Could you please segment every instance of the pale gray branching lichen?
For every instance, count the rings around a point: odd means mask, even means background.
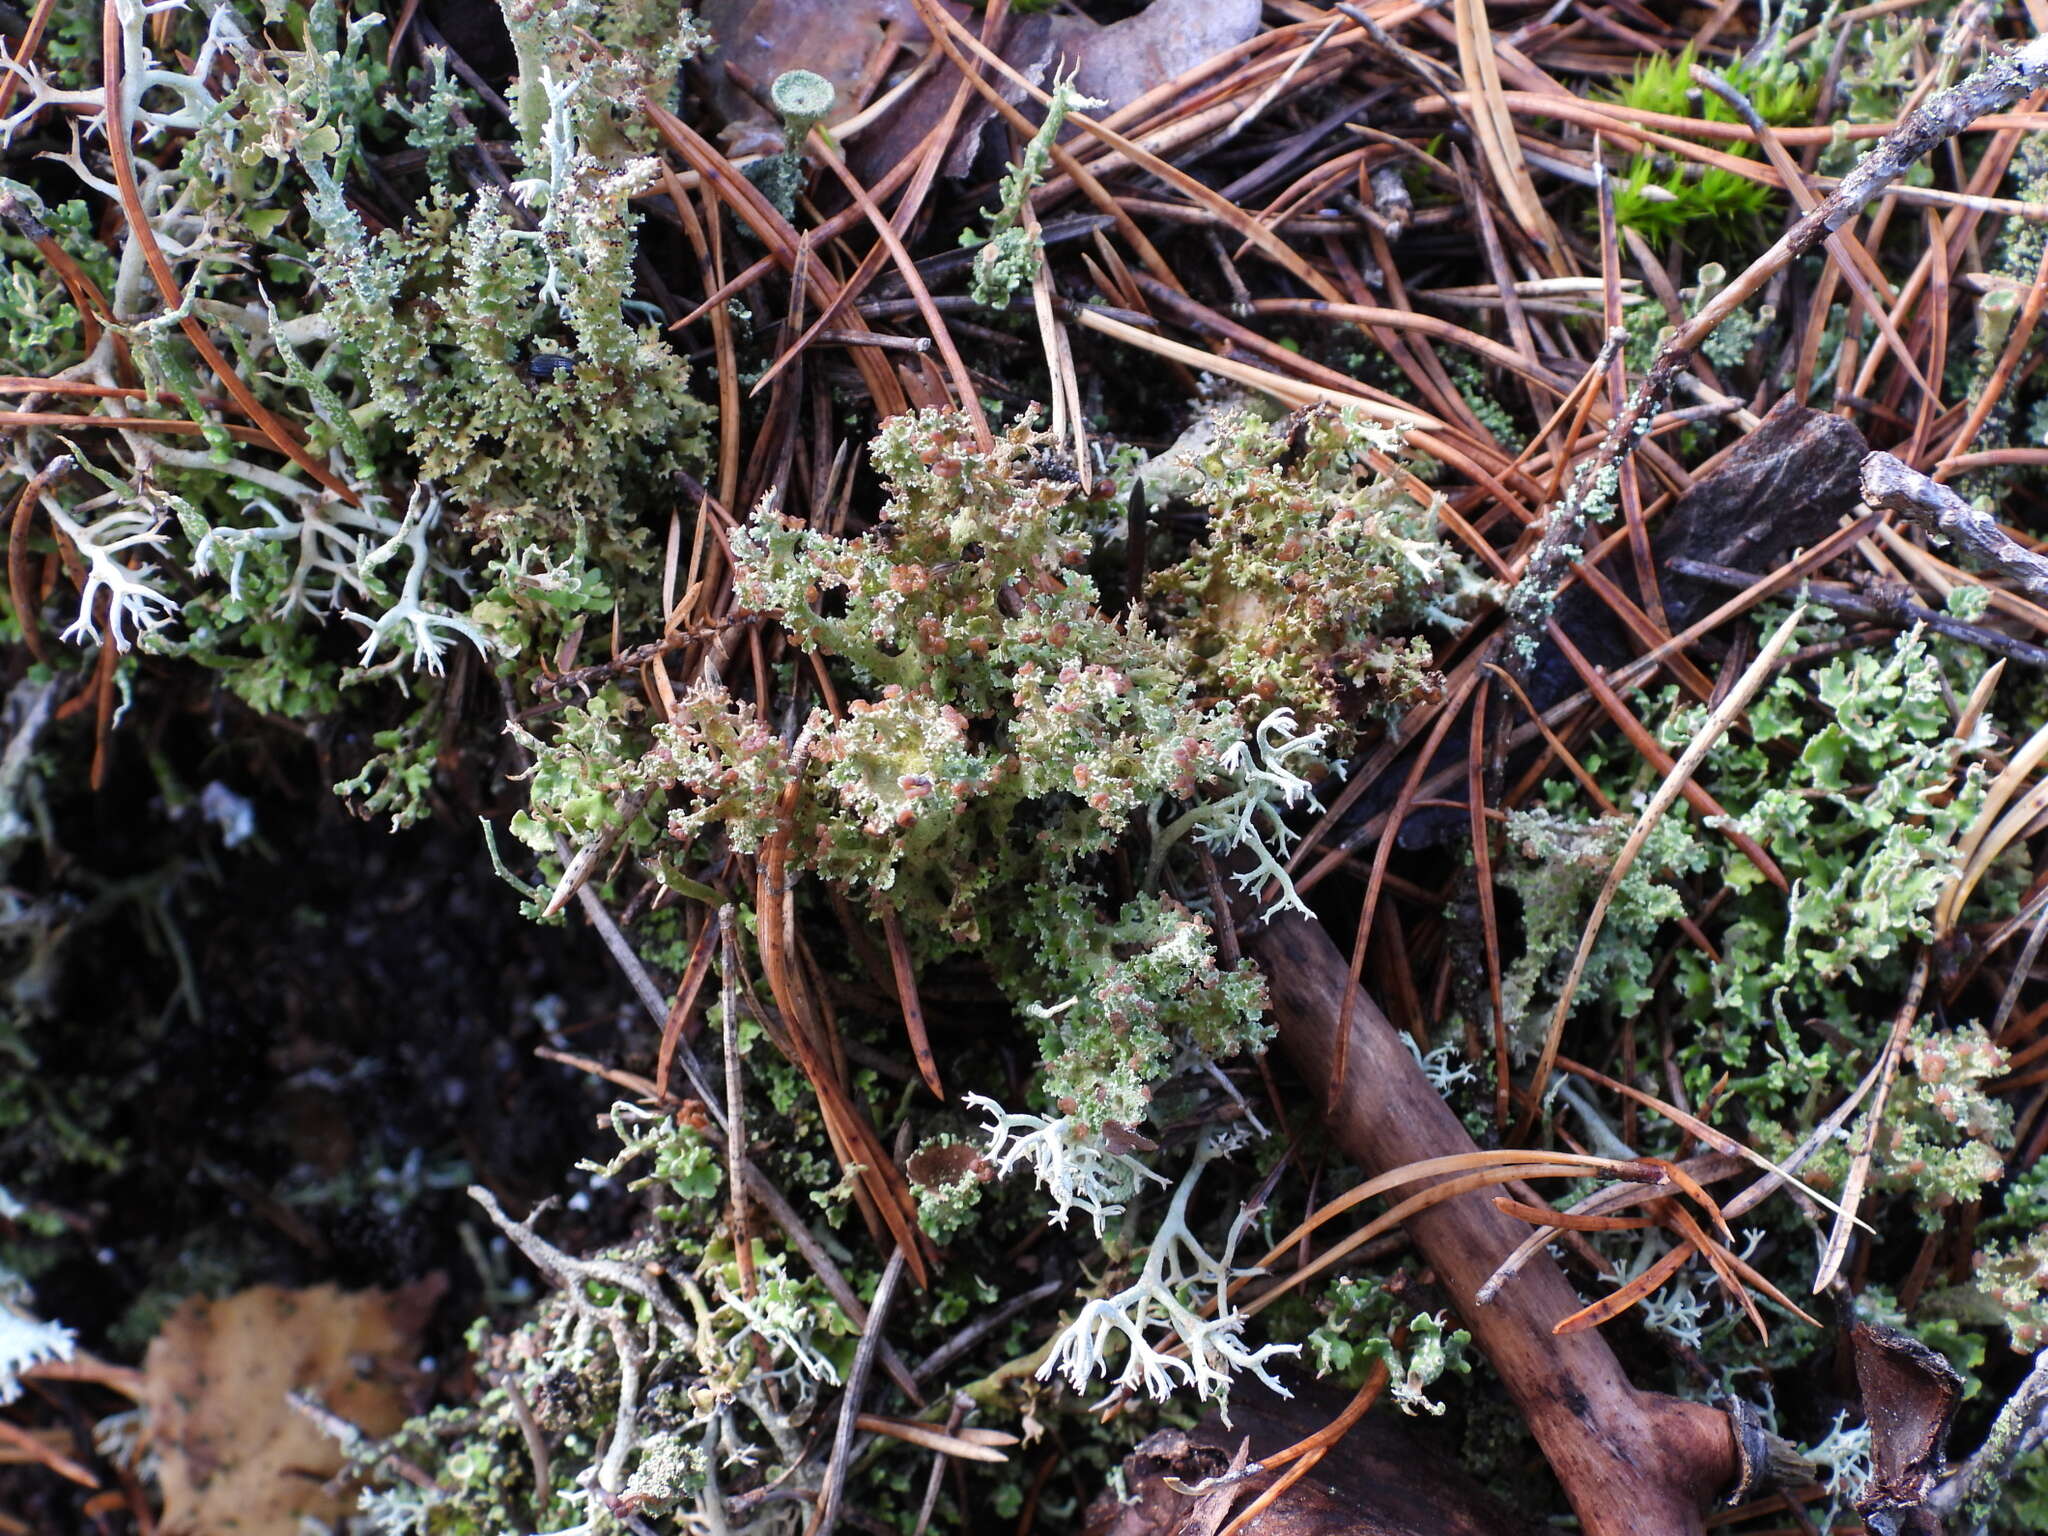
[[[1291,1395],[1269,1369],[1271,1361],[1300,1352],[1300,1345],[1271,1343],[1250,1349],[1241,1337],[1247,1318],[1230,1303],[1231,1283],[1262,1271],[1233,1267],[1234,1248],[1250,1218],[1241,1211],[1220,1258],[1208,1253],[1188,1227],[1187,1204],[1206,1164],[1224,1151],[1223,1138],[1206,1135],[1149,1246],[1143,1267],[1131,1283],[1115,1293],[1090,1299],[1055,1341],[1037,1373],[1041,1380],[1061,1375],[1077,1393],[1096,1375],[1109,1376],[1121,1341],[1124,1362],[1115,1384],[1123,1390],[1143,1390],[1156,1400],[1163,1400],[1179,1385],[1191,1386],[1201,1399],[1226,1400],[1233,1375],[1246,1370],[1282,1397]],[[1166,1354],[1161,1346],[1170,1342],[1182,1346],[1185,1355]]]
[[[1108,1219],[1124,1212],[1125,1203],[1145,1179],[1164,1185],[1168,1181],[1128,1155],[1107,1150],[1091,1128],[1070,1115],[1052,1117],[1008,1111],[987,1096],[969,1093],[962,1102],[991,1116],[983,1131],[990,1139],[984,1154],[1000,1178],[1021,1162],[1029,1165],[1040,1187],[1052,1198],[1051,1220],[1064,1228],[1075,1208],[1089,1216],[1099,1239]]]
[[[1221,768],[1229,776],[1226,787],[1207,795],[1164,828],[1154,827],[1150,872],[1154,878],[1180,837],[1191,831],[1199,844],[1226,856],[1242,851],[1253,867],[1235,872],[1232,878],[1247,892],[1271,882],[1279,893],[1266,910],[1309,913],[1281,859],[1297,839],[1283,813],[1312,800],[1314,784],[1289,765],[1296,758],[1312,771],[1323,767],[1328,726],[1299,730],[1291,709],[1283,707],[1266,714],[1248,740],[1241,738],[1224,753]]]
[[[76,1347],[76,1336],[73,1330],[61,1324],[46,1322],[25,1314],[6,1302],[0,1302],[0,1404],[12,1403],[22,1394],[22,1372],[37,1365],[72,1360]],[[0,1290],[6,1289],[4,1272],[0,1272]]]

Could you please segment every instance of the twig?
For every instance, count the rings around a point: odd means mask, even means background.
[[[893,1250],[877,1285],[874,1300],[853,1361],[842,1398],[839,1421],[821,1495],[818,1515],[806,1536],[831,1536],[837,1523],[861,1399],[864,1394],[893,1295],[905,1267],[905,1250],[899,1246]]]
[[[31,1431],[4,1418],[0,1418],[0,1445],[10,1445],[53,1472],[85,1488],[98,1489],[100,1484],[90,1469],[46,1443]]]
[[[665,1029],[669,1010],[667,1001],[595,890],[582,883],[574,892],[588,919],[658,1029]],[[673,1060],[679,1063],[694,1092],[723,1132],[725,1115],[720,1106],[723,1098],[712,1088],[708,1075],[688,1042],[678,1038],[674,1045]],[[558,847],[566,854],[566,841],[558,839]]]
[[[1262,1463],[1267,1469],[1293,1461],[1292,1469],[1278,1477],[1220,1532],[1218,1536],[1238,1536],[1315,1468],[1372,1406],[1389,1382],[1390,1372],[1384,1357],[1375,1361],[1349,1404],[1331,1423]],[[1406,1330],[1396,1330],[1396,1343],[1406,1342],[1400,1337]]]
[[[1063,1276],[1057,1276],[1026,1292],[1011,1298],[993,1311],[974,1320],[937,1348],[915,1367],[912,1374],[920,1380],[927,1379],[1015,1317],[1035,1305],[1067,1290],[1069,1281]]]
[[[506,1395],[508,1406],[525,1442],[535,1483],[532,1507],[536,1521],[543,1519],[552,1503],[551,1460],[547,1442],[515,1377],[507,1372],[492,1372],[488,1379]]]
[[[2007,1476],[2015,1461],[2048,1439],[2048,1350],[2036,1355],[2032,1369],[2000,1411],[1980,1448],[1954,1473],[1933,1491],[1927,1507],[1939,1516],[1962,1516],[1947,1528],[1971,1536],[1984,1530],[2003,1496]]]
[[[935,1509],[948,1459],[941,1453],[933,1457],[917,1522],[911,1536],[923,1536],[929,1526]],[[967,1412],[975,1404],[963,1393],[956,1393],[951,1402],[944,1431],[950,1436],[958,1429]]]
[[[296,1390],[286,1393],[286,1403],[346,1450],[353,1451],[367,1442],[374,1443],[371,1436],[357,1425],[308,1394]],[[378,1455],[379,1464],[388,1466],[419,1488],[433,1493],[442,1491],[430,1475],[406,1458],[387,1451]],[[0,1429],[10,1428],[0,1420]]]
[[[1865,592],[1832,583],[1807,583],[1800,590],[1809,600],[1839,613],[1875,620],[1905,628],[1917,624],[1987,652],[2035,668],[2048,668],[2048,650],[1982,626],[1968,623],[1917,602],[1903,583],[1887,582]],[[1666,562],[1671,572],[1739,591],[1755,583],[1754,573],[1676,556]]]
[[[646,1305],[656,1322],[687,1348],[695,1344],[695,1330],[670,1298],[642,1268],[613,1259],[575,1259],[544,1239],[532,1228],[540,1206],[522,1222],[512,1222],[489,1189],[474,1184],[466,1191],[484,1210],[493,1223],[556,1286],[565,1303],[577,1316],[609,1334],[619,1365],[619,1392],[612,1437],[597,1472],[596,1484],[601,1493],[617,1494],[625,1483],[627,1463],[638,1442],[637,1423],[649,1352],[622,1306],[600,1306],[590,1298],[592,1284],[632,1295]]]
[[[2048,560],[2018,544],[2000,527],[1994,516],[1974,508],[1954,491],[1889,454],[1876,451],[1863,460],[1861,471],[1863,498],[1869,506],[1895,512],[1931,532],[1951,540],[2018,583],[2035,600],[2048,602]]]
[[[1633,1388],[1604,1337],[1595,1331],[1560,1337],[1550,1331],[1554,1322],[1581,1304],[1572,1286],[1548,1255],[1536,1253],[1517,1282],[1490,1307],[1474,1307],[1471,1299],[1498,1263],[1520,1244],[1527,1232],[1477,1193],[1446,1200],[1407,1217],[1407,1229],[1542,1446],[1590,1536],[1695,1536],[1701,1529],[1697,1507],[1736,1471],[1727,1414]],[[1329,1120],[1332,1138],[1366,1173],[1382,1173],[1436,1157],[1472,1155],[1473,1141],[1391,1025],[1367,996],[1344,1008],[1349,982],[1345,957],[1317,923],[1297,918],[1272,922],[1246,943],[1269,976],[1282,1044],[1307,1073],[1327,1072],[1339,1015],[1348,1012],[1354,1059],[1353,1086]]]

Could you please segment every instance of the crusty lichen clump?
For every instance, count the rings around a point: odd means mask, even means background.
[[[1393,714],[1427,697],[1437,686],[1428,642],[1405,631],[1460,627],[1488,588],[1440,533],[1437,507],[1410,494],[1415,478],[1392,473],[1397,439],[1355,415],[1324,405],[1298,413],[1276,429],[1247,414],[1220,422],[1190,499],[1209,513],[1206,534],[1180,563],[1155,574],[1150,587],[1159,611],[1194,654],[1194,677],[1206,694],[1291,709],[1303,728],[1347,726],[1369,713]]]
[[[885,899],[925,958],[972,950],[986,959],[1009,994],[1038,1018],[1049,1096],[1093,1125],[1142,1120],[1153,1087],[1187,1051],[1212,1060],[1264,1043],[1264,985],[1250,968],[1223,969],[1209,920],[1158,888],[1111,897],[1096,865],[1116,844],[1152,825],[1157,813],[1229,784],[1247,726],[1237,708],[1198,698],[1183,648],[1142,621],[1106,616],[1082,560],[1091,545],[1078,486],[1046,436],[1020,421],[984,449],[962,416],[925,411],[887,422],[872,449],[889,494],[876,526],[842,539],[766,511],[730,536],[739,601],[829,664],[835,703],[777,723],[717,683],[691,690],[642,756],[621,761],[607,703],[571,711],[539,755],[521,836],[543,851],[557,832],[584,846],[613,828],[649,860],[674,867],[722,847],[753,855],[782,835],[791,868]],[[668,796],[665,843],[641,807]]]
[[[601,10],[586,0],[531,1],[505,8],[523,70],[515,91],[523,163],[506,199],[470,193],[452,175],[444,146],[460,142],[457,94],[440,79],[408,113],[436,171],[431,194],[401,225],[371,234],[342,191],[355,150],[349,120],[286,140],[314,191],[307,204],[323,240],[311,254],[331,335],[346,338],[366,403],[355,415],[392,426],[417,460],[419,476],[445,485],[473,526],[510,548],[551,539],[612,555],[635,544],[640,532],[621,512],[644,502],[657,478],[701,455],[707,410],[687,389],[688,369],[656,324],[621,301],[633,291],[634,198],[658,181],[658,161],[631,153],[615,105],[668,79],[702,40],[683,15],[644,4]],[[253,118],[284,113],[291,95],[264,75],[242,88]]]

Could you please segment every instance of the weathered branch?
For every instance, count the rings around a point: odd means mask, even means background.
[[[1836,583],[1808,582],[1797,589],[1813,602],[1834,612],[1906,629],[1918,624],[1935,632],[2028,667],[2048,670],[2048,649],[1985,627],[1960,620],[1921,604],[1909,584],[1887,581],[1859,591]],[[1725,588],[1745,591],[1759,580],[1754,573],[1674,556],[1666,566],[1678,574]]]
[[[1513,1253],[1526,1231],[1477,1193],[1444,1202],[1410,1219],[1407,1229],[1522,1412],[1589,1536],[1681,1536],[1702,1531],[1700,1507],[1736,1477],[1737,1451],[1728,1414],[1633,1387],[1597,1329],[1557,1337],[1551,1327],[1582,1305],[1567,1278],[1545,1254],[1532,1258],[1490,1306],[1473,1300],[1493,1270]],[[1362,993],[1351,999],[1348,1087],[1331,1112],[1330,1131],[1368,1176],[1431,1157],[1470,1153],[1475,1144],[1377,1007]],[[1271,980],[1281,1042],[1313,1082],[1328,1072],[1349,979],[1345,959],[1318,923],[1282,916],[1245,941]]]
[[[1953,1518],[1955,1531],[1972,1535],[1985,1529],[1998,1504],[2015,1460],[2048,1440],[2048,1350],[2037,1355],[2030,1373],[2000,1411],[1984,1442],[1962,1467],[1935,1489],[1929,1502],[1936,1513]]]
[[[2000,526],[1996,518],[1965,501],[1959,494],[1887,453],[1874,452],[1861,463],[1862,494],[1868,505],[1895,513],[1963,547],[1980,560],[2013,579],[2031,598],[2048,603],[2048,560],[2014,541]]]

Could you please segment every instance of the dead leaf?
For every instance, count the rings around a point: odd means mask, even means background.
[[[1046,89],[1054,72],[1074,71],[1079,93],[1107,104],[1098,110],[1110,113],[1256,34],[1260,21],[1260,0],[1156,0],[1142,11],[1105,27],[1079,15],[1038,13],[1011,16],[997,43],[997,53],[1025,78]],[[943,67],[922,82],[874,132],[855,147],[849,163],[863,180],[871,181],[917,147],[940,120],[959,84],[957,71]],[[962,117],[942,169],[946,177],[961,178],[971,174],[995,109],[976,93]],[[1044,113],[1012,81],[997,79],[998,92],[1036,122]],[[943,0],[950,12],[978,28],[980,20],[950,0]],[[928,46],[921,26],[915,34],[919,51]],[[776,9],[775,0],[755,0],[759,9]],[[860,0],[857,9],[893,0]]]
[[[178,1308],[149,1347],[144,1367],[144,1401],[161,1467],[164,1536],[297,1536],[302,1515],[333,1521],[346,1511],[321,1485],[341,1467],[341,1447],[286,1405],[286,1393],[302,1390],[374,1437],[394,1432],[409,1414],[421,1328],[447,1284],[438,1273],[396,1292],[343,1293],[331,1285],[298,1291],[263,1285],[218,1301],[193,1297]]]
[[[1296,1399],[1284,1400],[1256,1383],[1232,1390],[1231,1411],[1239,1429],[1225,1430],[1213,1412],[1192,1431],[1164,1429],[1147,1438],[1123,1461],[1123,1489],[1107,1488],[1082,1516],[1085,1536],[1200,1536],[1223,1529],[1232,1509],[1244,1510],[1282,1474],[1252,1465],[1328,1425],[1342,1410],[1344,1395],[1319,1382],[1298,1381]],[[1387,1415],[1366,1415],[1319,1466],[1244,1526],[1244,1536],[1535,1536],[1536,1527],[1503,1508],[1423,1438]]]
[[[1156,0],[1141,12],[1088,34],[1069,34],[1065,41],[1076,73],[1076,88],[1084,95],[1105,101],[1104,114],[1121,109],[1156,87],[1207,62],[1210,58],[1251,38],[1260,27],[1261,0]]]
[[[820,75],[833,85],[837,97],[827,125],[839,123],[857,110],[856,88],[870,72],[876,51],[891,33],[908,47],[895,63],[900,71],[931,46],[929,34],[910,0],[707,0],[700,15],[718,46],[704,61],[715,108],[728,125],[723,134],[725,153],[734,158],[781,150],[782,130],[772,115],[734,79],[733,70],[763,92],[781,72],[802,68]]]

